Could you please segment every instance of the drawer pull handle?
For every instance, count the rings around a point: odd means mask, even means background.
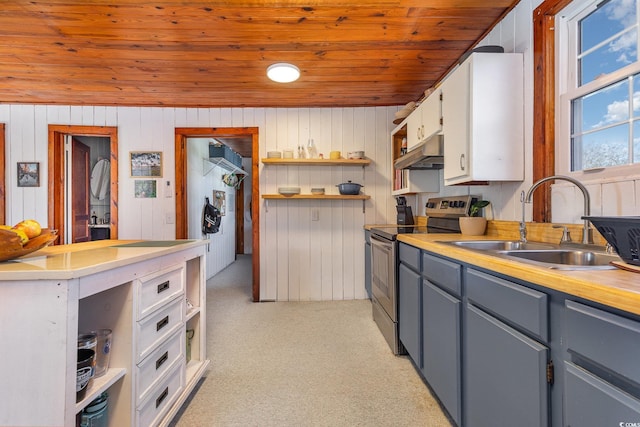
[[[157,292],[158,294],[170,288],[170,281],[168,280],[158,285],[157,286]]]
[[[168,315],[158,322],[157,323],[156,327],[157,329],[155,330],[159,331],[164,327],[169,324],[169,317]]]
[[[157,370],[167,361],[168,357],[168,352],[167,350],[156,362],[156,370]]]
[[[156,400],[156,408],[158,408],[164,399],[167,397],[168,393],[168,388],[167,386],[164,390]]]

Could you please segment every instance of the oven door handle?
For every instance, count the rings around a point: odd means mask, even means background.
[[[373,244],[374,242],[374,241],[380,245],[389,246],[390,246],[394,243],[393,242],[387,239],[381,238],[371,233],[370,238]]]

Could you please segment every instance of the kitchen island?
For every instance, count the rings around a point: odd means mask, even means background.
[[[102,241],[48,247],[22,258],[0,263],[0,339],[2,343],[0,373],[0,425],[23,426],[72,426],[76,424],[76,415],[105,390],[108,395],[109,426],[167,425],[203,375],[208,365],[205,341],[206,312],[204,242],[193,240],[165,241]],[[109,368],[104,376],[91,380],[85,397],[76,403],[77,334],[104,328],[113,329]]]

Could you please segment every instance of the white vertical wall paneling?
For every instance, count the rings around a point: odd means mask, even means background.
[[[290,218],[289,217],[288,202],[284,201],[275,201],[274,205],[277,219],[277,244],[276,248],[277,258],[277,281],[278,285],[277,294],[277,299],[282,300],[289,300],[289,257],[290,253],[289,246],[289,235],[288,230]],[[276,113],[276,138],[274,146],[278,151],[290,143],[288,139],[288,114],[287,110],[278,110]],[[276,169],[277,186],[295,186],[297,181],[291,181],[289,177],[289,173],[294,174],[289,169],[279,165]]]
[[[128,206],[127,213],[123,212],[119,215],[119,238],[124,239],[138,239],[142,238],[141,228],[147,228],[144,224],[148,223],[148,219],[142,212],[146,204],[144,199],[134,198],[134,183],[135,179],[131,177],[130,162],[130,151],[140,151],[147,150],[149,146],[146,142],[141,139],[140,126],[140,109],[136,108],[118,107],[119,150],[119,182],[124,184],[124,188],[120,188],[118,201],[120,207]]]
[[[602,185],[602,194],[603,198],[602,203],[603,211],[603,215],[608,216],[629,216],[638,215],[638,202],[635,197],[635,181],[631,180],[614,183],[606,183]]]
[[[35,110],[34,106],[26,105],[12,107],[11,119],[16,125],[11,128],[11,139],[16,138],[19,142],[20,150],[16,150],[14,159],[9,162],[9,168],[13,173],[12,181],[17,187],[17,162],[38,162],[42,163],[46,162],[46,151],[38,156],[36,152],[35,139],[34,141],[35,131],[34,127],[35,119]],[[36,204],[39,197],[46,197],[46,177],[40,176],[40,187],[24,187],[16,188],[16,196],[14,200],[19,201],[15,205],[7,206],[12,214],[10,224],[17,222],[22,219],[19,212],[29,212],[36,213]]]
[[[303,285],[300,269],[300,261],[305,248],[303,240],[308,236],[308,229],[305,230],[302,214],[304,209],[301,205],[305,202],[301,200],[286,204],[287,218],[288,243],[287,288],[288,300],[296,301],[300,299],[300,290]],[[280,147],[283,149],[297,142],[302,142],[301,135],[299,135],[299,110],[295,109],[286,110],[285,123],[286,133],[281,141],[279,138]],[[301,186],[303,191],[305,186],[303,173],[298,166],[290,168],[286,168],[287,178],[291,186]]]
[[[275,249],[275,245],[277,242],[277,219],[275,201],[269,201],[261,200],[260,208],[261,210],[261,231],[260,229],[261,241],[260,261],[261,269],[261,294],[260,296],[262,300],[275,300],[277,297],[277,255]],[[276,109],[266,109],[265,113],[264,132],[259,133],[261,158],[265,157],[268,150],[266,141],[270,140],[276,141],[277,132],[276,119]],[[260,165],[261,174],[260,185],[261,194],[272,193],[276,192],[276,167]]]
[[[332,149],[346,152],[363,148],[373,164],[364,170],[351,167],[288,167],[260,165],[260,193],[274,193],[280,185],[300,185],[307,192],[313,186],[325,187],[330,195],[338,192],[335,185],[349,179],[365,185],[364,192],[371,195],[373,200],[366,203],[368,213],[374,221],[365,220],[361,201],[270,201],[268,212],[264,202],[255,208],[261,211],[261,300],[287,300],[292,295],[302,300],[337,299],[365,297],[360,289],[363,259],[362,226],[366,222],[393,222],[393,203],[389,193],[389,135],[396,106],[386,108],[304,109],[207,109],[120,107],[22,106],[0,106],[0,119],[7,124],[8,182],[7,194],[10,218],[35,217],[46,222],[46,185],[37,188],[38,197],[29,197],[33,205],[26,204],[22,189],[16,189],[15,162],[34,160],[22,158],[28,153],[43,164],[42,172],[46,172],[47,124],[68,124],[118,127],[119,147],[119,173],[120,239],[162,239],[175,237],[175,224],[166,224],[166,215],[175,215],[174,197],[164,198],[164,187],[168,179],[174,186],[174,127],[188,127],[259,126],[260,156],[265,157],[267,151],[295,147],[313,137],[319,150],[327,156]],[[158,180],[157,199],[135,199],[134,194],[134,179],[130,177],[129,151],[163,151],[163,178]],[[198,232],[203,199],[189,200],[189,208],[197,211]],[[189,175],[202,173],[202,159],[194,159],[195,164],[189,164]],[[232,226],[225,225],[219,237],[226,238],[236,233]],[[211,248],[221,254],[233,254],[233,244],[229,248]],[[319,221],[311,221],[311,210],[318,210]],[[207,267],[210,274],[223,264],[224,260],[212,268]]]
[[[46,125],[47,111],[46,106],[36,106],[34,113],[34,142],[35,150],[40,166],[40,186],[38,189],[38,197],[46,197],[48,186],[48,167],[46,146],[48,148],[48,128]],[[39,203],[35,203],[33,207],[35,214],[31,217],[37,220],[42,224],[47,224],[48,220],[48,213],[47,204],[43,205]],[[44,151],[45,155],[41,155],[42,152],[41,147],[45,147]],[[18,221],[24,218],[17,218]]]

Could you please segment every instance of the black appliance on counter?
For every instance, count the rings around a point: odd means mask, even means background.
[[[396,224],[401,225],[414,225],[414,219],[411,206],[407,205],[406,198],[403,196],[397,196],[397,204],[396,208],[397,212],[397,219]]]
[[[443,233],[460,233],[459,217],[468,216],[470,207],[475,202],[481,199],[477,196],[451,196],[445,197],[430,198],[426,204],[427,226],[414,226],[400,223],[401,203],[398,199],[398,226],[382,227],[375,227],[371,229],[371,277],[373,318],[395,354],[406,354],[405,348],[399,340],[398,317],[398,247],[397,238],[398,234]],[[407,213],[403,208],[402,212]]]

